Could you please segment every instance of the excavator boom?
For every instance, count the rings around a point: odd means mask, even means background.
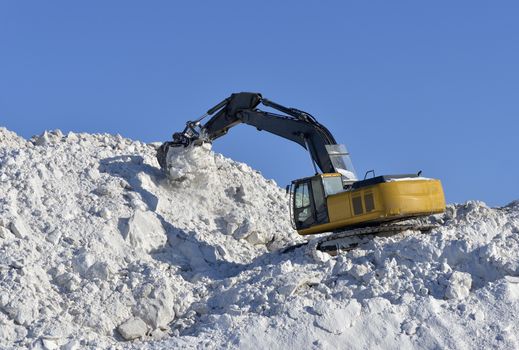
[[[300,145],[308,151],[314,164],[324,173],[349,172],[354,175],[354,170],[348,160],[344,161],[345,151],[339,152],[339,148],[332,134],[312,116],[308,113],[294,108],[288,108],[264,98],[258,93],[241,92],[233,94],[206,112],[201,118],[187,123],[184,131],[173,135],[173,140],[164,144],[159,151],[158,158],[161,166],[165,167],[165,159],[168,147],[185,146],[194,143],[211,142],[227,133],[232,127],[242,123],[254,126],[259,130],[263,130],[292,141]],[[261,110],[257,107],[261,104],[283,113],[279,114]],[[213,115],[204,125],[200,124],[203,118]]]

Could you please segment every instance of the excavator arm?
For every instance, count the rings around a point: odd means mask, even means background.
[[[159,148],[157,157],[163,169],[166,164],[166,157],[169,147],[187,146],[194,143],[211,142],[227,133],[229,129],[241,123],[247,124],[297,143],[308,151],[314,164],[324,173],[330,173],[347,171],[354,173],[351,165],[345,164],[343,158],[347,153],[343,145],[338,145],[330,131],[308,113],[294,108],[288,108],[264,98],[258,93],[241,92],[233,94],[209,110],[197,120],[188,122],[184,131],[173,134],[173,141],[166,142]],[[261,110],[257,107],[261,104],[283,113],[279,114]],[[201,124],[202,119],[213,115],[205,124]]]

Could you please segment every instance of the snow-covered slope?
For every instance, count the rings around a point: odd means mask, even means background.
[[[439,219],[443,226],[426,235],[410,231],[390,238],[379,238],[361,248],[334,258],[302,248],[281,255],[277,249],[302,239],[290,227],[286,195],[276,184],[244,164],[233,161],[204,148],[181,149],[170,155],[173,165],[170,179],[164,176],[155,160],[155,146],[114,136],[49,132],[28,141],[5,129],[0,129],[0,348],[104,348],[112,346],[134,348],[308,348],[319,349],[344,348],[518,348],[519,277],[519,201],[495,210],[478,201],[452,206]]]

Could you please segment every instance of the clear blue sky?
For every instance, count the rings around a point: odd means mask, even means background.
[[[423,170],[425,176],[441,178],[449,203],[478,198],[493,206],[505,204],[519,197],[519,3],[515,1],[301,1],[0,1],[0,124],[26,137],[56,128],[66,131],[107,132],[145,141],[168,141],[172,132],[182,129],[185,121],[196,117],[220,100],[237,91],[257,91],[274,101],[311,112],[333,132],[337,140],[348,145],[359,175],[373,168],[379,174],[405,173]],[[239,126],[214,144],[214,149],[234,159],[246,162],[283,186],[295,178],[312,175],[312,168],[305,151],[296,145],[246,126]]]

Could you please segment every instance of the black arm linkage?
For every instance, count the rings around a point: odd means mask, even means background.
[[[247,124],[256,127],[259,131],[264,130],[297,143],[308,150],[313,160],[324,173],[336,172],[327,151],[326,146],[336,144],[334,137],[325,127],[316,121],[314,117],[307,113],[293,108],[288,108],[263,98],[260,93],[249,93],[244,92],[234,94],[211,109],[201,118],[193,122],[188,122],[185,131],[173,135],[174,141],[167,145],[186,145],[199,141],[212,141],[226,134],[230,128],[241,123]],[[288,115],[280,115],[260,110],[256,108],[260,103],[282,112]],[[216,112],[219,111],[204,125],[200,124],[201,119]]]

